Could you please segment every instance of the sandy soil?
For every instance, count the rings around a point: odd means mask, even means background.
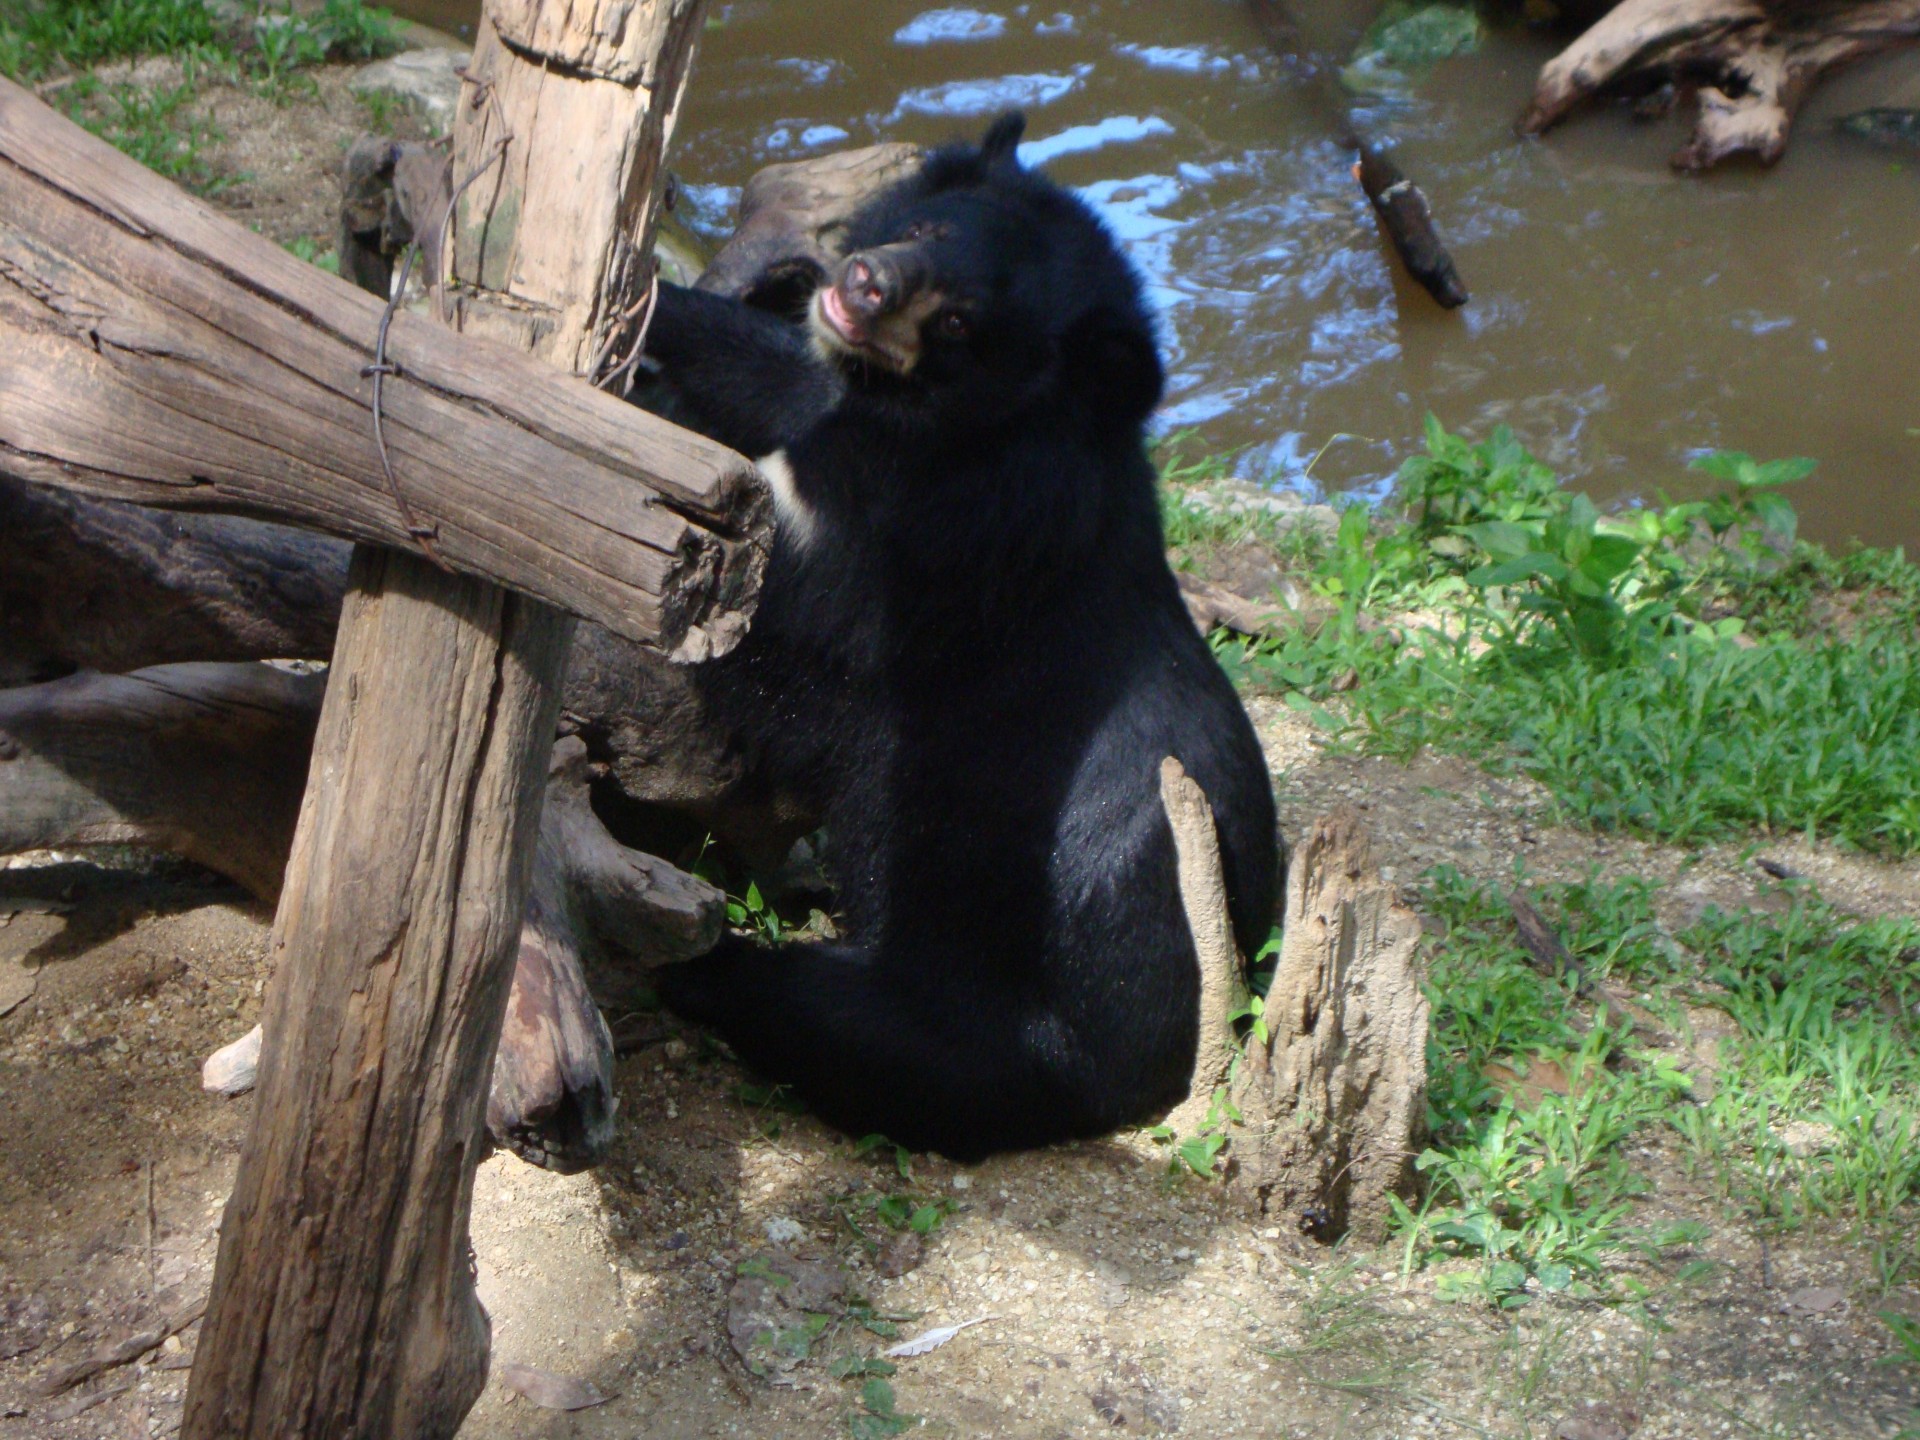
[[[1653,1188],[1649,1214],[1709,1221],[1700,1277],[1684,1286],[1648,1271],[1660,1297],[1641,1312],[1546,1298],[1512,1317],[1435,1297],[1436,1271],[1402,1276],[1399,1253],[1326,1250],[1251,1213],[1230,1182],[1169,1181],[1157,1147],[1138,1134],[960,1169],[935,1158],[916,1159],[911,1180],[805,1117],[755,1110],[734,1097],[741,1072],[665,1021],[655,1042],[620,1065],[622,1137],[597,1174],[559,1178],[500,1155],[481,1169],[473,1230],[483,1295],[495,1322],[495,1358],[591,1379],[610,1400],[573,1414],[539,1408],[493,1383],[463,1433],[477,1437],[844,1435],[859,1383],[832,1378],[830,1361],[886,1346],[851,1315],[831,1323],[778,1386],[750,1373],[728,1340],[728,1312],[742,1263],[762,1254],[808,1259],[907,1333],[990,1316],[932,1354],[898,1362],[897,1404],[937,1434],[1050,1439],[1109,1431],[1303,1437],[1446,1435],[1891,1437],[1915,1422],[1920,1376],[1889,1363],[1881,1309],[1920,1313],[1920,1293],[1880,1287],[1873,1253],[1836,1235],[1765,1244],[1726,1214],[1676,1153],[1654,1147],[1635,1157]],[[0,1437],[162,1436],[177,1424],[193,1330],[141,1366],[110,1371],[78,1392],[108,1398],[69,1419],[32,1382],[203,1290],[251,1102],[209,1099],[196,1084],[200,1057],[253,1023],[262,981],[266,915],[231,889],[183,866],[112,856],[105,865],[41,855],[0,873],[0,966],[32,967],[33,993],[0,1023],[0,1355],[0,1430]],[[1544,879],[1601,873],[1675,877],[1674,905],[1735,904],[1760,893],[1738,852],[1690,854],[1543,825],[1528,817],[1536,796],[1445,758],[1398,764],[1325,755],[1290,711],[1258,704],[1290,834],[1339,801],[1365,806],[1382,856],[1406,878],[1444,856],[1487,878],[1507,876],[1517,855]],[[1920,870],[1793,845],[1765,851],[1818,878],[1826,893],[1865,912],[1920,913]],[[916,1254],[872,1213],[879,1192],[942,1199],[952,1211]]]

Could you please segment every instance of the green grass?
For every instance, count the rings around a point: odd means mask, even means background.
[[[200,56],[230,53],[230,45],[218,31],[211,13],[201,0],[0,0],[0,72],[29,84],[63,70],[82,70],[108,61],[153,55]]]
[[[1452,1254],[1475,1262],[1448,1275],[1445,1288],[1511,1307],[1546,1291],[1574,1291],[1609,1300],[1644,1298],[1652,1272],[1675,1284],[1697,1279],[1703,1222],[1650,1230],[1635,1218],[1644,1183],[1630,1160],[1635,1149],[1668,1140],[1709,1180],[1729,1213],[1777,1231],[1832,1224],[1895,1253],[1911,1243],[1920,1179],[1920,924],[1850,918],[1792,886],[1779,913],[1708,914],[1689,930],[1670,936],[1657,921],[1653,888],[1639,881],[1549,886],[1535,898],[1587,975],[1643,1000],[1660,1025],[1684,1037],[1688,1004],[1720,1010],[1732,1024],[1709,1074],[1576,999],[1563,980],[1540,974],[1520,945],[1504,894],[1443,868],[1427,877],[1420,907],[1445,927],[1430,960],[1429,1149],[1418,1162],[1428,1185],[1420,1206],[1399,1208],[1396,1219],[1409,1265]]]
[[[1217,634],[1215,653],[1240,686],[1282,694],[1344,744],[1403,758],[1424,746],[1478,757],[1491,771],[1528,775],[1546,787],[1563,818],[1683,842],[1794,832],[1900,856],[1920,851],[1920,576],[1900,551],[1863,550],[1841,558],[1793,539],[1794,512],[1779,490],[1811,466],[1721,454],[1704,466],[1734,487],[1711,500],[1608,515],[1565,491],[1503,431],[1476,447],[1433,426],[1429,453],[1402,471],[1396,521],[1350,509],[1332,543],[1293,565],[1332,606],[1332,619],[1254,640]],[[1219,542],[1221,522],[1193,511],[1178,475],[1165,489],[1171,541],[1191,548]]]
[[[126,84],[104,85],[88,76],[63,89],[55,100],[72,119],[160,175],[204,194],[217,192],[224,182],[207,159],[207,150],[220,139],[220,131],[192,111],[197,88],[191,77],[174,85],[148,89]]]
[[[306,78],[302,72],[326,60],[359,60],[389,53],[400,46],[400,33],[389,13],[358,0],[329,0],[316,10],[295,12],[289,5],[270,6],[239,30],[222,27],[201,0],[0,0],[0,73],[29,85],[57,81],[46,92],[71,118],[162,175],[206,194],[220,187],[205,153],[220,137],[195,106],[207,75],[216,71],[240,77],[270,98],[287,99]],[[154,87],[100,82],[89,70],[110,61],[168,56],[181,62],[180,79]]]

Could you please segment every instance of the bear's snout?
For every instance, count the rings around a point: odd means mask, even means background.
[[[867,323],[872,323],[899,308],[907,292],[905,271],[895,258],[882,251],[856,253],[847,259],[839,287],[841,304],[856,318]]]

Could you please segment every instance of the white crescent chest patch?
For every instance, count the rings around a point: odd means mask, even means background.
[[[767,482],[772,495],[778,529],[796,548],[804,548],[813,540],[819,520],[815,512],[799,494],[793,469],[784,449],[775,451],[755,461],[756,465]]]

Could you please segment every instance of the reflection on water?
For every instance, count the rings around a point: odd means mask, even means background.
[[[1781,167],[1681,180],[1664,163],[1680,132],[1600,110],[1537,144],[1510,132],[1551,41],[1511,30],[1433,72],[1410,101],[1367,113],[1429,194],[1474,301],[1448,316],[1394,269],[1311,90],[1269,53],[1238,0],[1103,0],[1074,6],[935,7],[922,0],[744,0],[716,6],[673,155],[695,223],[724,231],[739,184],[764,163],[887,138],[939,142],[1014,104],[1030,112],[1025,157],[1082,191],[1123,237],[1162,313],[1171,367],[1166,423],[1196,427],[1213,447],[1246,447],[1245,470],[1293,481],[1334,434],[1311,479],[1330,489],[1375,489],[1417,443],[1425,411],[1476,434],[1503,420],[1570,478],[1601,496],[1690,492],[1685,459],[1714,446],[1819,457],[1821,471],[1797,493],[1810,535],[1920,545],[1920,173],[1832,132],[1831,118],[1920,87],[1920,53],[1897,53],[1846,74],[1814,95]],[[472,13],[472,0],[422,0],[400,8],[444,24]]]

